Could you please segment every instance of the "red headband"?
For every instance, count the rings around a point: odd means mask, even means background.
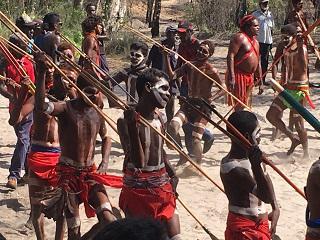
[[[243,28],[246,23],[253,20],[254,19],[256,18],[252,15],[247,15],[245,16],[242,18],[241,17],[240,24],[240,28]]]

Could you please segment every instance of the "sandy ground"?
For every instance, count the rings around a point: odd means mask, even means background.
[[[0,96],[0,228],[0,232],[8,239],[35,239],[33,231],[24,227],[30,211],[27,186],[19,186],[16,191],[10,191],[5,186],[10,161],[16,141],[13,128],[7,124],[8,117],[7,100]],[[227,199],[225,195],[205,178],[197,175],[190,167],[177,169],[180,179],[178,189],[180,196],[201,220],[218,238],[223,239],[227,213]],[[262,138],[261,147],[273,162],[301,189],[305,186],[307,174],[311,163],[319,158],[319,135],[307,124],[309,139],[310,157],[309,161],[301,159],[303,150],[299,146],[290,159],[285,154],[290,144],[289,139],[270,141],[272,127],[265,121],[261,121],[262,131]],[[283,240],[303,239],[305,229],[304,216],[306,201],[299,195],[277,174],[270,167],[268,170],[272,179],[281,210],[281,214],[278,225],[277,233]],[[215,136],[216,140],[210,151],[205,155],[202,167],[211,177],[221,185],[219,174],[220,161],[228,152],[230,145],[229,139],[216,129],[209,125]],[[182,235],[184,240],[208,240],[208,236],[189,214],[178,203],[178,209],[180,214]],[[123,158],[123,152],[118,142],[119,137],[112,131],[111,136],[117,141],[113,143],[110,162],[110,174],[121,174],[121,169]],[[253,108],[262,120],[274,96],[273,92],[270,88],[263,95],[254,97]],[[225,65],[226,47],[218,47],[214,59],[223,72]],[[87,219],[82,210],[82,232],[86,231],[95,223],[97,219]],[[54,231],[54,223],[47,219],[45,227],[48,239],[53,239]],[[117,207],[118,203],[119,190],[107,189],[113,205]],[[114,109],[105,109],[105,112],[115,120],[122,114],[120,110]],[[178,159],[177,152],[167,150],[170,160],[175,165]],[[312,98],[318,107],[320,104],[319,91],[312,90]],[[224,115],[229,108],[221,102],[217,104],[217,109]],[[316,81],[319,73],[311,73],[311,81]],[[101,157],[98,146],[96,160],[99,164]],[[320,113],[319,109],[311,111],[318,119]],[[284,119],[288,122],[288,115],[286,111]],[[214,121],[218,119],[213,115]],[[117,93],[121,94],[119,88]]]
[[[0,96],[0,233],[7,239],[11,240],[35,239],[34,231],[27,229],[24,225],[28,218],[30,210],[27,186],[19,186],[16,191],[9,190],[5,187],[11,158],[15,145],[16,138],[12,127],[7,123],[8,117],[7,100]],[[262,136],[261,147],[280,170],[284,173],[301,189],[305,186],[307,174],[312,162],[319,158],[319,133],[315,132],[307,123],[309,138],[310,160],[303,160],[301,147],[297,148],[295,153],[289,159],[285,154],[290,145],[290,141],[285,139],[270,141],[272,128],[270,124],[265,121],[264,117],[275,95],[270,88],[263,95],[253,97],[253,109],[260,117],[262,129]],[[216,237],[223,239],[227,214],[227,199],[224,194],[205,178],[196,174],[192,167],[181,167],[177,169],[180,179],[178,190],[181,198]],[[276,173],[272,169],[268,168],[269,173],[273,181],[277,197],[281,210],[280,218],[278,223],[277,234],[284,240],[304,239],[305,226],[304,217],[306,201],[298,194]],[[227,154],[231,143],[228,138],[209,124],[209,128],[215,134],[215,143],[209,152],[205,155],[202,167],[218,184],[222,185],[219,175],[219,167],[221,159]],[[206,240],[211,239],[188,213],[178,204],[180,216],[182,236],[184,240]],[[164,13],[162,29],[169,24],[182,16],[180,7],[187,0],[170,0],[163,2]],[[120,175],[123,159],[123,152],[119,143],[119,137],[110,129],[113,140],[110,164],[110,173]],[[220,71],[224,72],[226,68],[225,60],[227,47],[217,47],[214,57],[215,64]],[[87,219],[85,216],[82,205],[81,233],[85,232],[95,223],[97,219]],[[319,119],[320,90],[312,90],[312,98],[319,109],[311,111]],[[119,190],[106,188],[113,205],[118,207]],[[48,239],[53,239],[55,226],[53,221],[46,220],[45,228]],[[119,109],[105,109],[104,111],[115,120],[123,113]],[[174,166],[178,160],[178,155],[175,151],[166,150],[170,160]],[[220,101],[217,105],[217,109],[223,114],[228,113],[228,107]],[[310,81],[317,82],[320,74],[311,72]],[[119,68],[119,61],[115,60],[111,65],[112,69]],[[97,149],[96,162],[99,163],[101,158],[99,146]],[[288,122],[288,111],[283,118]],[[123,98],[123,93],[118,89],[117,91]],[[217,117],[213,116],[213,120],[217,121]]]

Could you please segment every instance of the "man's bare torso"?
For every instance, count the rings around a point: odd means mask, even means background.
[[[81,166],[91,166],[93,162],[95,147],[96,138],[99,131],[102,123],[102,119],[94,108],[88,106],[84,107],[81,99],[74,99],[66,103],[66,111],[58,116],[59,122],[59,133],[62,153],[61,154],[62,158],[67,158],[72,160]]]
[[[140,124],[138,126],[139,136],[142,146],[145,157],[144,161],[144,166],[142,169],[149,171],[153,170],[157,170],[164,167],[163,144],[163,140],[160,135],[148,126]],[[125,168],[138,168],[142,164],[139,162],[134,162],[135,160],[130,156],[126,156]],[[162,131],[163,126],[157,114],[155,114],[155,119],[151,120],[148,120],[151,125],[160,131]],[[123,135],[122,138],[124,140],[129,139],[129,136]],[[133,145],[126,141],[126,146],[130,147]],[[125,120],[122,119],[122,126],[125,127]],[[125,150],[126,154],[130,154],[130,151]]]
[[[310,211],[310,220],[313,220],[320,219],[320,204],[319,206],[320,198],[320,194],[319,196],[320,188],[320,160],[319,160],[314,163],[313,164],[309,172],[306,189],[306,195],[308,200],[308,204]]]
[[[298,49],[293,50],[289,50],[289,51],[285,53],[285,62],[286,70],[285,68],[286,73],[285,78],[287,83],[298,84],[304,84],[308,82],[307,68],[307,64],[308,63],[304,64],[304,60],[307,58],[307,49],[305,45],[303,45],[303,48],[304,56],[299,55]],[[306,58],[302,60],[302,57]]]
[[[256,185],[256,181],[255,181],[252,173],[251,166],[249,159],[235,159],[226,157],[222,160],[221,164],[220,173],[221,177],[225,190],[227,196],[229,201],[229,210],[237,214],[241,214],[246,216],[257,217],[261,217],[265,216],[266,212],[264,205],[261,200],[256,197],[254,193],[254,189]]]
[[[243,72],[249,73],[253,73],[257,70],[259,63],[259,45],[256,39],[252,40],[251,39],[252,43],[250,43],[250,40],[242,33],[236,33],[234,37],[235,38],[237,38],[241,45],[239,49],[239,50],[235,56],[235,64],[243,59],[248,52],[251,51],[251,52],[248,58],[235,67]],[[256,50],[253,50],[253,46],[254,48]]]
[[[189,71],[190,77],[189,75],[188,80],[189,96],[193,98],[203,98],[210,101],[212,97],[212,91],[211,93],[213,82],[213,81],[209,79],[205,76],[192,68]],[[198,67],[198,68],[210,77],[213,78],[215,77],[212,75],[218,71],[209,64],[204,65],[206,66]]]

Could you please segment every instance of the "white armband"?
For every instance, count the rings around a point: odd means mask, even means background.
[[[47,104],[47,108],[45,109],[44,113],[49,114],[51,114],[54,110],[54,104],[52,102],[48,102]]]

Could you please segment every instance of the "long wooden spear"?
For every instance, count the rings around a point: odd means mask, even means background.
[[[279,62],[290,49],[290,48],[294,43],[295,45],[296,39],[294,38],[291,42],[284,50],[282,54],[276,59],[273,62],[266,72],[264,73],[259,81],[260,81],[266,76],[268,72],[272,70],[273,66]],[[302,33],[302,37],[304,37],[310,34],[320,23],[320,18],[318,18],[307,30]]]
[[[159,135],[170,145],[180,154],[192,165],[200,172],[212,183],[223,192],[224,192],[223,188],[212,179],[204,170],[193,161],[190,158],[187,154],[183,151],[174,143],[170,140],[160,131],[152,126],[147,120],[142,117],[140,117],[140,119],[141,123],[153,129]],[[89,82],[94,85],[105,95],[110,97],[117,102],[120,108],[124,110],[128,109],[129,107],[126,103],[117,96],[109,89],[103,85],[100,81],[96,79],[85,71],[83,72]],[[67,57],[65,60],[68,61]]]
[[[198,113],[212,124],[238,144],[245,147],[245,148],[249,148],[253,146],[252,145],[248,139],[244,137],[242,133],[241,133],[226,119],[214,108],[208,103],[204,100],[203,101],[225,124],[232,129],[232,131],[237,135],[234,135],[215,123],[211,118],[202,112],[190,103],[184,98],[180,96],[180,99],[190,106],[192,109]],[[305,195],[302,190],[301,190],[283,173],[269,160],[263,155],[262,157],[263,159],[264,164],[265,163],[274,169],[291,187],[293,187],[296,192],[306,199]]]
[[[12,49],[16,52],[27,57],[28,57],[28,58],[32,63],[36,63],[35,62],[32,55],[31,55],[11,42],[9,41],[5,38],[1,36],[0,35],[0,39],[4,42],[9,45],[11,49]]]
[[[16,70],[19,75],[23,78],[29,78],[28,74],[26,73],[24,69],[18,62],[14,57],[10,51],[7,48],[4,43],[0,40],[0,50],[1,50],[3,54],[10,63]],[[33,95],[35,92],[35,87],[32,81],[30,85],[28,85],[29,90]]]
[[[293,96],[278,83],[278,82],[273,79],[269,79],[273,87],[279,94],[282,97],[302,116],[319,134],[320,132],[320,124],[319,120],[312,115],[308,110],[292,97]]]
[[[179,196],[177,199],[178,201],[186,210],[196,221],[208,235],[209,235],[212,240],[220,240],[217,237],[212,234],[210,230],[206,227],[205,226],[199,219],[190,209],[190,208],[187,207],[184,201],[183,202]]]
[[[159,43],[153,39],[138,31],[126,25],[123,25],[125,28],[139,36],[147,41],[148,41],[152,43],[161,48],[167,52],[173,53],[178,55],[183,61],[189,65],[198,72],[204,76],[209,80],[213,82],[218,88],[222,90],[232,98],[245,108],[250,110],[251,112],[251,108],[244,103],[229,91],[223,86],[215,80],[208,75],[202,71],[192,63],[181,56],[171,49],[168,48]]]
[[[218,240],[218,238],[214,236],[212,232],[206,227],[205,226],[186,204],[182,201],[181,197],[178,197],[177,200],[196,221],[203,229],[209,236],[212,240]],[[81,71],[81,70],[80,66],[77,66],[77,64],[73,62],[61,52],[57,52],[60,57],[61,57],[69,64],[80,71]],[[96,84],[95,79],[91,74],[86,71],[83,71],[83,75],[88,82],[94,85]],[[102,83],[98,84],[97,84],[102,92],[109,90],[109,89],[105,87]],[[118,103],[120,107],[129,107],[123,102]],[[111,97],[110,95],[108,96],[112,98],[112,100],[119,100],[112,95]],[[117,132],[116,132],[117,134],[119,133]]]
[[[71,80],[67,77],[65,73],[53,62],[49,56],[45,54],[45,57],[48,62],[59,72],[64,79],[68,81],[71,86],[75,88],[87,103],[88,104],[95,109],[102,118],[108,123],[109,119],[105,113],[95,104],[88,98],[86,94],[82,92],[80,88]],[[18,27],[16,27],[14,23],[4,14],[0,10],[0,19],[2,23],[6,26],[12,31],[14,32],[13,29],[21,34],[21,36],[17,35],[18,38],[26,44],[31,43],[33,47],[37,52],[41,52],[41,49],[32,42],[30,40]]]
[[[308,34],[307,37],[310,44],[313,48],[316,56],[318,59],[319,61],[320,59],[320,54],[317,47],[312,38],[310,34]],[[302,29],[304,32],[308,30],[307,29],[306,26],[301,17],[299,13],[297,11],[296,14],[298,18],[298,20],[302,28]]]

